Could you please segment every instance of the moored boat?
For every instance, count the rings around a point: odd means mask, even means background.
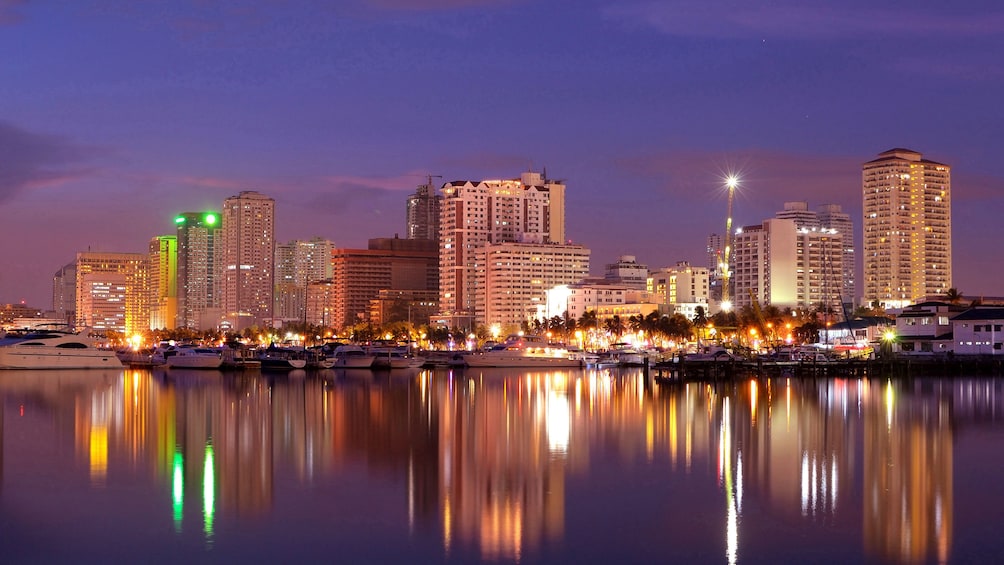
[[[170,368],[211,369],[219,369],[223,363],[222,352],[218,349],[214,348],[190,346],[178,346],[165,351],[165,357],[166,365]]]
[[[303,350],[298,350],[275,347],[270,347],[265,349],[260,350],[257,357],[261,364],[261,370],[266,371],[270,370],[275,371],[285,371],[305,368],[307,364],[307,359]]]
[[[512,336],[503,343],[495,346],[489,350],[467,354],[464,359],[468,367],[581,367],[583,363],[582,359],[572,356],[567,348],[559,344],[550,344],[542,336]]]
[[[352,344],[343,344],[335,346],[330,357],[334,360],[334,368],[372,368],[376,356],[363,350],[360,346]]]
[[[121,368],[122,363],[113,350],[100,348],[88,329],[78,333],[70,331],[66,325],[44,325],[21,332],[9,332],[0,342],[0,369],[70,369]]]

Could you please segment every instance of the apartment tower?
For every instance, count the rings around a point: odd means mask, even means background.
[[[416,192],[408,197],[406,213],[407,231],[407,239],[439,240],[439,214],[443,196],[435,194],[435,190],[432,184],[432,177],[430,176],[427,183],[417,187]]]
[[[76,295],[75,304],[77,328],[90,327],[100,332],[110,330],[124,333],[129,336],[149,329],[150,315],[148,300],[149,255],[138,253],[78,252],[76,259]]]
[[[149,245],[149,267],[148,302],[150,309],[150,329],[175,329],[177,313],[177,238],[173,235],[161,235],[151,239]]]
[[[178,215],[175,219],[177,247],[177,327],[198,330],[207,330],[219,327],[221,314],[221,265],[222,229],[220,215],[215,212],[191,212]]]
[[[887,308],[901,308],[927,296],[943,295],[952,285],[951,214],[950,166],[922,158],[921,152],[897,148],[880,153],[878,158],[863,164],[863,258],[864,300],[866,304],[876,303]]]
[[[272,323],[275,243],[274,234],[274,199],[253,191],[244,191],[235,196],[229,197],[224,202],[222,217],[223,246],[222,269],[222,297],[223,313],[227,327],[238,332],[252,326],[269,327]]]
[[[483,279],[485,270],[478,265],[477,254],[487,244],[517,243],[526,244],[563,244],[565,235],[564,201],[566,188],[562,181],[547,180],[541,173],[525,172],[517,179],[449,182],[442,187],[443,199],[440,216],[440,311],[437,321],[452,328],[472,328],[479,319],[477,309],[479,268]]]

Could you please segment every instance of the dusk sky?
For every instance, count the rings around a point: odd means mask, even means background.
[[[861,164],[892,147],[907,147],[952,167],[954,284],[965,296],[1004,295],[1004,191],[1004,4],[997,0],[855,0],[835,2],[721,0],[381,0],[285,1],[135,0],[52,1],[0,0],[0,300],[51,308],[51,276],[79,251],[146,252],[150,237],[174,233],[174,214],[219,209],[227,196],[254,189],[276,199],[277,242],[321,236],[341,247],[366,248],[367,239],[405,233],[405,199],[429,173],[443,181],[512,178],[531,168],[567,182],[567,238],[592,249],[592,273],[626,254],[655,269],[684,260],[704,266],[707,235],[725,231],[725,172],[737,171],[742,177],[734,208],[735,226],[760,223],[792,200],[841,204],[854,220],[860,255]]]

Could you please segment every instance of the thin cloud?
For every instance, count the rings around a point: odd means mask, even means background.
[[[815,40],[843,39],[878,34],[885,36],[934,36],[941,34],[972,36],[997,36],[1004,25],[1004,10],[986,14],[974,15],[948,11],[937,13],[916,8],[895,11],[871,7],[867,4],[856,6],[841,4],[822,6],[794,0],[780,0],[770,4],[723,0],[708,0],[697,3],[680,0],[636,3],[606,7],[602,13],[611,20],[653,28],[667,34],[686,37],[741,38],[765,38]]]
[[[619,159],[616,164],[628,174],[634,172],[650,176],[674,201],[685,202],[698,208],[723,206],[727,193],[724,187],[724,178],[730,174],[737,174],[740,178],[740,189],[736,192],[737,204],[747,211],[745,221],[754,221],[771,216],[789,201],[806,201],[812,207],[830,203],[843,205],[844,212],[855,214],[860,207],[861,166],[865,159],[801,154],[778,151],[755,149],[725,154],[719,152],[671,151]]]
[[[511,5],[521,0],[366,0],[367,4],[378,9],[402,11],[438,11]]]
[[[0,169],[0,202],[8,201],[23,191],[28,189],[59,184],[93,174],[94,168],[82,167],[78,165],[100,153],[95,149],[78,145],[60,136],[33,133],[8,123],[0,121],[0,155],[4,155],[4,162]]]
[[[0,0],[0,25],[11,25],[16,24],[23,20],[23,18],[18,9],[20,7],[26,5],[27,0]]]

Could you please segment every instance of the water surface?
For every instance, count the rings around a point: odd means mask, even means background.
[[[746,379],[738,382],[659,385],[636,370],[496,370],[375,372],[351,370],[271,375],[176,370],[126,370],[112,371],[2,371],[0,379],[0,562],[292,562],[301,560],[350,562],[745,563],[812,562],[968,563],[996,561],[1002,553],[1004,438],[1002,381],[991,379]]]

